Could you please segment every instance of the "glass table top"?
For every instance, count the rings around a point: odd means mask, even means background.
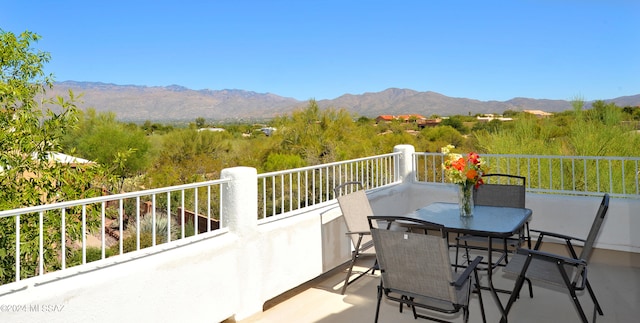
[[[475,205],[473,216],[469,217],[461,217],[459,213],[459,207],[457,203],[452,203],[438,202],[418,209],[404,216],[444,225],[447,231],[474,234],[480,234],[495,237],[507,237],[517,233],[520,228],[527,222],[529,222],[532,216],[532,210],[525,208],[497,207]]]

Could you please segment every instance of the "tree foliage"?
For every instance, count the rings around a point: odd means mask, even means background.
[[[579,156],[640,156],[640,136],[629,126],[623,124],[623,110],[612,103],[606,103],[602,101],[595,101],[590,109],[583,109],[584,102],[579,99],[572,101],[573,110],[560,113],[555,117],[541,119],[524,114],[515,119],[510,127],[494,132],[480,131],[475,133],[477,148],[482,152],[496,154],[562,155]]]
[[[93,109],[87,109],[84,113],[80,112],[78,125],[64,139],[64,146],[69,150],[75,149],[76,155],[96,162],[108,169],[110,173],[122,179],[140,174],[148,168],[150,143],[144,131],[135,125],[131,126],[117,121],[114,113],[98,113]]]
[[[413,122],[377,123],[370,118],[352,115],[345,110],[332,108],[321,109],[315,100],[310,100],[307,106],[271,121],[269,126],[278,129],[268,136],[259,130],[266,125],[233,124],[223,132],[196,131],[206,125],[206,119],[199,117],[185,129],[148,122],[140,126],[118,122],[113,114],[96,112],[90,109],[82,114],[77,107],[74,95],[71,91],[68,98],[46,98],[46,90],[52,86],[52,76],[43,74],[43,65],[49,61],[50,54],[34,50],[30,45],[39,39],[38,35],[26,31],[18,36],[0,31],[0,175],[0,208],[4,210],[100,195],[102,186],[114,187],[114,175],[121,180],[136,176],[136,186],[132,185],[131,189],[162,187],[207,180],[218,179],[222,168],[238,166],[256,167],[262,173],[376,155],[390,152],[397,144],[411,144],[419,151],[437,152],[446,145],[452,144],[462,151],[499,154],[618,156],[640,156],[640,136],[631,130],[632,120],[640,120],[640,107],[620,108],[611,103],[596,100],[590,109],[584,109],[584,101],[578,98],[572,102],[573,109],[543,120],[522,112],[508,110],[503,113],[515,119],[506,123],[496,120],[486,123],[477,123],[469,130],[475,119],[469,116],[451,116],[438,126],[421,129]],[[38,269],[39,216],[35,215],[20,216],[20,248],[21,277],[35,275]],[[0,218],[0,281],[7,282],[15,278],[16,218]],[[44,217],[45,270],[57,267],[61,237],[61,214],[46,213]],[[49,161],[49,153],[55,151],[72,152],[97,163],[80,167]],[[68,241],[78,240],[84,234],[78,210],[68,209],[65,220]],[[88,228],[97,227],[96,211],[88,207]]]
[[[74,95],[70,91],[68,100],[61,97],[45,98],[46,90],[52,86],[53,78],[43,72],[44,65],[50,60],[50,54],[32,49],[31,44],[41,39],[37,34],[26,31],[18,36],[0,30],[0,148],[0,210],[6,210],[95,196],[100,194],[102,184],[107,184],[109,179],[98,164],[76,165],[58,162],[51,158],[51,153],[60,151],[62,139],[77,122],[77,109]],[[61,251],[54,248],[60,244],[61,238],[60,228],[61,214],[46,214],[41,224],[37,214],[27,214],[19,218],[21,278],[37,274],[39,249],[39,226],[43,225],[45,270],[57,267],[57,256]],[[5,282],[15,279],[16,247],[16,217],[0,217],[0,281]],[[67,232],[70,239],[77,239],[83,234],[75,210],[69,210],[67,221]],[[49,106],[57,106],[57,111],[51,110]]]
[[[195,120],[195,124],[198,129],[203,128],[205,127],[206,123],[206,119],[202,117],[197,117]]]
[[[219,178],[220,170],[234,161],[225,161],[223,157],[229,149],[228,142],[231,136],[227,133],[222,132],[198,131],[194,129],[184,129],[175,131],[163,136],[157,157],[152,163],[147,172],[147,182],[150,187],[167,186]]]
[[[462,117],[460,116],[453,116],[442,120],[441,125],[445,126],[449,126],[455,129],[459,132],[463,134],[469,133],[469,129],[463,123]]]
[[[279,142],[276,153],[296,154],[305,160],[307,164],[313,165],[331,161],[339,160],[344,153],[344,144],[352,140],[358,140],[356,127],[351,116],[343,110],[328,109],[321,111],[315,101],[311,100],[306,108],[293,112],[291,117],[283,117],[275,121],[278,131],[273,135],[273,139]]]

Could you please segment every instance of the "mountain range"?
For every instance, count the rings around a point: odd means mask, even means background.
[[[75,96],[82,94],[77,105],[82,109],[92,108],[99,112],[113,112],[118,120],[134,122],[151,121],[155,122],[192,121],[201,116],[209,121],[224,121],[263,120],[287,114],[307,106],[309,102],[281,96],[274,94],[232,89],[218,90],[194,90],[178,85],[162,87],[154,86],[122,85],[94,82],[63,81],[55,83],[53,88],[46,94],[66,96],[71,89]],[[524,98],[516,98],[506,101],[483,101],[465,98],[453,98],[432,91],[422,92],[409,89],[390,88],[379,92],[357,94],[345,94],[332,100],[316,100],[320,109],[329,108],[344,109],[355,115],[373,118],[383,115],[419,114],[425,116],[471,115],[487,113],[501,114],[508,110],[541,110],[549,112],[559,112],[572,109],[571,101]],[[602,100],[606,102],[614,102],[619,106],[640,106],[640,94]],[[585,102],[585,108],[590,108],[592,102]]]

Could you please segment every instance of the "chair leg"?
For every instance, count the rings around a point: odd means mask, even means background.
[[[574,303],[577,312],[581,319],[583,323],[588,323],[587,317],[586,316],[575,292],[571,287],[567,287],[569,288],[571,298]]]
[[[581,319],[583,323],[588,323],[588,319],[584,313],[583,309],[576,294],[575,284],[571,282],[566,272],[562,266],[562,262],[557,262],[558,269],[562,277],[566,287],[574,304],[576,310]]]
[[[469,249],[468,246],[467,241],[465,241],[465,246],[464,244],[465,250],[465,255],[467,264],[469,263],[470,259]]]
[[[524,280],[524,274],[522,274],[517,278],[514,289],[504,309],[505,313],[507,316],[513,304],[516,300],[522,287]],[[504,318],[503,317],[500,322],[504,322]]]
[[[377,323],[378,321],[380,308],[382,296],[382,288],[383,290],[382,284],[382,280],[379,286],[378,285],[377,298],[377,306],[376,308],[375,321],[373,322]]]
[[[409,297],[405,295],[401,295],[400,301],[399,304],[399,313],[403,313],[403,309],[405,305],[409,308],[412,309],[413,309],[414,318],[417,318],[417,314],[414,306],[411,305],[412,301],[413,303],[413,298],[409,298]]]
[[[590,295],[590,296],[599,315],[603,316],[603,312],[601,307],[590,284],[588,278],[586,281],[586,286]]]
[[[349,280],[351,276],[353,268],[354,265],[358,254],[357,255],[357,251],[354,251],[353,255],[347,274],[345,278],[344,284],[342,289],[341,294],[344,295],[346,291],[346,289],[349,283]]]
[[[507,239],[506,237],[503,241],[503,250],[505,258],[504,257],[505,264],[508,264],[508,244]]]
[[[525,281],[526,279],[528,285],[530,298],[533,298],[533,296],[532,284],[531,280],[529,278],[525,278]]]
[[[456,239],[455,262],[455,264],[454,269],[456,273],[458,270],[458,261],[459,253],[460,243],[458,238],[460,235],[458,232],[458,236]]]
[[[407,296],[406,295],[402,295],[401,297],[401,301],[399,303],[399,312],[402,313],[403,311],[404,303],[402,301],[406,300],[408,302],[409,300]],[[407,302],[407,305],[410,309],[410,306]]]
[[[478,295],[480,308],[483,321],[483,323],[486,323],[486,319],[483,302],[481,291],[481,288],[479,284],[479,279],[478,275],[477,270],[474,270],[474,274],[475,282],[474,280],[475,287],[477,291]]]
[[[530,279],[525,277],[524,280],[527,282],[528,286],[529,294],[530,298],[533,298],[533,294],[532,283]],[[520,297],[519,293],[517,296],[518,300]]]
[[[414,305],[408,305],[412,308],[413,316],[414,314],[414,319],[417,319],[419,317],[417,313],[416,306]],[[414,302],[414,298],[412,297],[408,299],[412,302]]]
[[[359,250],[362,239],[362,235],[361,234],[356,245],[353,253],[352,258],[343,287],[341,293],[343,295],[345,294],[347,286],[348,286],[350,277],[355,263],[359,253],[358,250]]]
[[[521,271],[516,280],[515,286],[504,309],[504,313],[506,317],[507,316],[513,304],[519,296],[519,294],[526,278],[525,276],[528,268],[532,259],[530,254],[526,260]],[[505,316],[499,321],[501,322],[505,322]]]

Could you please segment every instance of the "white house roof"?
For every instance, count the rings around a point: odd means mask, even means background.
[[[47,160],[52,160],[56,162],[67,164],[85,164],[94,163],[93,161],[87,160],[82,158],[76,157],[61,153],[55,152],[51,152],[47,153]],[[4,171],[5,168],[1,165],[0,166],[0,172]],[[36,154],[34,154],[32,158],[36,158]]]
[[[71,163],[82,164],[89,163],[93,163],[92,161],[77,157],[71,156],[66,154],[55,152],[49,152],[48,154],[48,158],[49,160],[53,160],[57,162],[71,164]]]
[[[227,131],[225,129],[221,128],[199,128],[197,131],[199,132],[204,131],[221,132]]]

